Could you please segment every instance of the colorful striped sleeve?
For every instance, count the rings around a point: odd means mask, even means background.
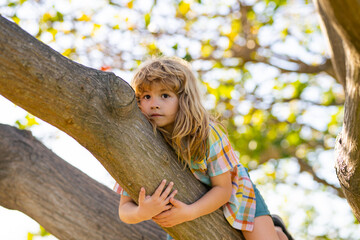
[[[113,190],[117,193],[121,195],[128,196],[130,195],[116,182],[114,187]]]
[[[210,123],[209,146],[209,154],[207,160],[208,173],[210,177],[216,176],[226,172],[232,169],[239,164],[238,158],[237,158],[233,149],[232,148],[228,138],[224,132],[219,128],[221,127],[211,124]]]

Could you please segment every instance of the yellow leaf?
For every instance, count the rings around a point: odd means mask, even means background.
[[[131,0],[133,1],[129,1],[127,4],[127,7],[130,9],[134,8],[133,7],[133,2],[135,1]]]
[[[54,42],[55,41],[57,32],[59,31],[55,30],[57,29],[51,28],[47,31],[52,34],[53,38]]]
[[[205,44],[207,45],[203,45],[201,49],[201,53],[203,57],[209,57],[213,51],[213,47],[211,45]]]
[[[20,20],[15,14],[12,18],[13,21],[17,24],[19,24]]]
[[[251,121],[252,116],[250,114],[246,114],[248,115],[245,115],[243,119],[244,119],[243,124],[246,125],[250,123]]]
[[[45,22],[49,21],[52,17],[50,13],[48,12],[46,13],[42,16],[42,21]]]
[[[87,21],[87,22],[91,20],[91,17],[85,14],[84,14],[79,18],[76,20],[81,21]]]
[[[281,31],[280,35],[282,40],[284,41],[288,34],[288,28],[285,28]]]
[[[146,28],[150,23],[151,18],[150,13],[148,13],[144,15],[144,17]]]
[[[179,9],[178,7],[179,12],[183,15],[187,15],[186,14],[190,9],[190,4],[186,2],[182,1],[179,3]]]
[[[276,177],[276,172],[274,171],[269,171],[271,172],[266,172],[266,176],[267,176],[272,179],[275,179]]]
[[[91,34],[91,36],[94,36],[96,33],[101,27],[101,25],[99,24],[94,24],[93,27]]]
[[[231,32],[237,34],[239,34],[240,31],[242,26],[240,20],[238,19],[234,19],[233,21],[232,19],[231,26]]]
[[[67,49],[61,54],[67,57],[71,56],[70,55],[73,51],[73,49],[69,48]]]
[[[35,117],[29,114],[25,117],[27,120],[27,126],[30,127],[34,125],[38,125],[40,124],[36,121]]]
[[[253,113],[252,118],[252,123],[255,125],[259,125],[264,122],[264,116],[265,118],[263,111],[259,110],[257,110]]]
[[[22,124],[18,119],[15,123],[17,124],[18,128],[22,130],[26,129],[26,125]]]
[[[29,232],[28,231],[27,240],[33,240],[33,234]]]

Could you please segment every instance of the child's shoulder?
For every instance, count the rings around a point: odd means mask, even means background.
[[[211,142],[215,142],[224,138],[227,138],[226,133],[226,131],[223,125],[219,123],[213,122],[211,121],[209,124],[209,139]]]

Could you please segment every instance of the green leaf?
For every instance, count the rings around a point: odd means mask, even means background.
[[[58,21],[63,22],[64,20],[64,16],[61,12],[57,11],[56,16],[54,19],[56,21]]]
[[[191,55],[187,52],[185,56],[184,55],[183,59],[189,62],[193,59]]]

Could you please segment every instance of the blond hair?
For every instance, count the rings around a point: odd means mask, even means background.
[[[152,59],[145,62],[138,70],[134,76],[131,84],[135,91],[137,98],[146,90],[150,88],[152,83],[159,83],[175,93],[179,101],[179,109],[175,119],[173,132],[170,133],[160,127],[157,127],[163,135],[167,141],[175,150],[184,163],[190,165],[192,161],[200,161],[207,155],[207,144],[209,133],[209,122],[215,120],[205,109],[201,102],[200,92],[197,85],[197,81],[193,73],[189,64],[184,60],[177,58],[162,57],[160,58]]]

